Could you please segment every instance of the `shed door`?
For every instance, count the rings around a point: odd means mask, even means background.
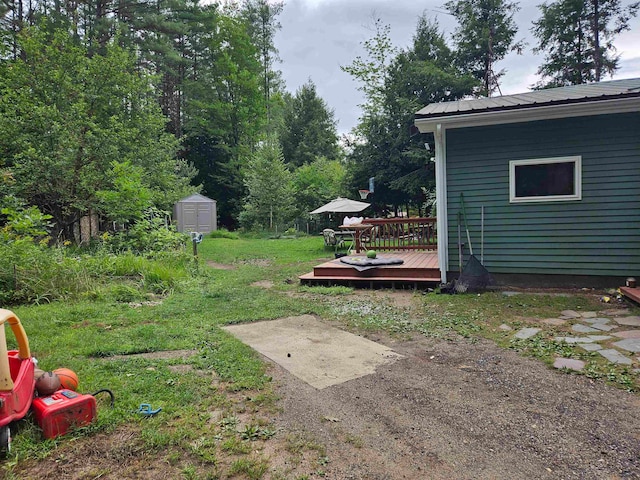
[[[186,203],[183,207],[183,231],[188,232],[197,232],[208,233],[214,229],[212,222],[213,215],[212,214],[213,203]]]
[[[197,214],[197,231],[205,233],[209,233],[213,230],[213,226],[211,221],[212,217],[212,203],[202,203],[200,204],[196,204]]]

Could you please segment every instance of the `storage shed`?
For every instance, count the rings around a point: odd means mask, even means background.
[[[626,276],[640,276],[640,78],[555,88],[514,95],[431,104],[416,113],[415,124],[422,133],[434,133],[436,162],[438,252],[442,279],[455,276],[459,268],[458,242],[467,243],[465,234],[458,241],[458,217],[462,192],[474,253],[478,253],[484,239],[484,264],[500,283],[586,285],[623,284]]]
[[[216,201],[204,196],[200,194],[193,194],[177,202],[174,206],[174,218],[178,232],[199,232],[205,234],[217,229],[217,210]]]

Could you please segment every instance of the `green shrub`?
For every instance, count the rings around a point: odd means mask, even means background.
[[[209,233],[209,237],[212,238],[224,238],[236,240],[239,239],[239,235],[235,232],[231,232],[226,229],[222,228],[222,229],[215,230]]]

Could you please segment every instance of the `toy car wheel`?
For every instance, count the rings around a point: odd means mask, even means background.
[[[11,434],[9,426],[5,426],[0,428],[0,458],[4,458],[10,453],[11,439]]]

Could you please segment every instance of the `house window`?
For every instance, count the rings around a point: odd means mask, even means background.
[[[576,155],[571,157],[563,157],[536,159],[518,160],[510,161],[509,165],[510,171],[510,203],[531,202],[568,201],[581,199],[581,157]]]

